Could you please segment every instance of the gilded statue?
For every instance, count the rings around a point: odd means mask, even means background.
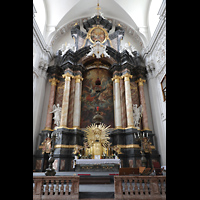
[[[109,142],[110,136],[109,138],[108,128],[111,126],[107,126],[106,128],[106,125],[102,123],[98,124],[100,125],[93,124],[87,127],[85,132],[85,150],[87,149],[90,151],[87,153],[91,153],[94,159],[96,156],[100,156],[99,158],[102,156],[103,152],[103,148],[107,149],[112,144]]]

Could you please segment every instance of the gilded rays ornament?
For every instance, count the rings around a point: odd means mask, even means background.
[[[102,123],[100,123],[100,125],[93,124],[87,127],[85,131],[86,132],[85,135],[85,140],[86,140],[89,147],[92,147],[93,143],[97,140],[100,142],[103,147],[107,148],[111,143],[109,141],[110,137],[109,136],[109,132],[108,127],[109,129],[110,125],[106,127],[106,125]]]

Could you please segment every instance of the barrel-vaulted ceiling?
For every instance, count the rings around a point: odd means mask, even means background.
[[[101,9],[100,12],[102,12],[104,17],[112,21],[113,27],[118,23],[120,23],[127,33],[130,34],[135,35],[136,39],[138,36],[138,41],[142,43],[143,46],[146,46],[152,34],[150,33],[149,28],[149,13],[151,2],[156,1],[160,6],[162,0],[42,0],[33,0],[34,5],[38,14],[36,14],[38,24],[47,44],[51,45],[53,40],[59,36],[61,30],[65,27],[65,31],[71,27],[76,22],[82,25],[83,20],[92,17],[97,11],[96,9],[98,1]]]

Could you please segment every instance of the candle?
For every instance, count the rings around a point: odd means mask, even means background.
[[[148,131],[147,133],[147,138],[148,136]]]
[[[143,138],[144,136],[144,131],[143,133]]]

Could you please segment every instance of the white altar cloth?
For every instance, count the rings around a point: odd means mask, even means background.
[[[76,161],[76,164],[95,164],[93,165],[100,164],[119,164],[121,169],[121,160],[119,159],[76,159],[73,161]],[[73,165],[73,168],[75,168],[75,165]]]

